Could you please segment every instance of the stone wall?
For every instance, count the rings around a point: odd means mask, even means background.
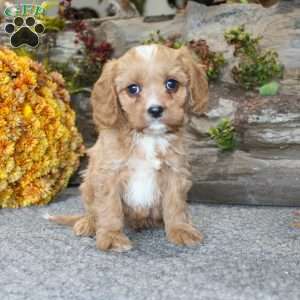
[[[193,171],[194,184],[191,194],[191,200],[212,203],[233,203],[275,205],[300,205],[300,100],[298,96],[277,96],[264,98],[254,93],[246,93],[231,85],[219,86],[211,86],[210,108],[205,118],[193,117],[188,128],[187,139]],[[215,145],[207,135],[207,130],[216,124],[219,119],[225,117],[231,119],[235,125],[237,138],[239,143],[237,150],[232,152],[220,152]]]

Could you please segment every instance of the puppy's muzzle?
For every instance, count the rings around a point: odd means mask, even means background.
[[[162,106],[152,106],[148,109],[148,113],[152,118],[156,119],[161,117],[163,113],[164,109]]]

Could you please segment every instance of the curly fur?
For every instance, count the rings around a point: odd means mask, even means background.
[[[122,57],[107,63],[101,76],[95,85],[92,95],[93,117],[99,132],[97,143],[87,152],[90,159],[83,183],[80,188],[85,206],[85,215],[80,217],[50,216],[51,220],[63,224],[72,224],[76,235],[96,235],[97,248],[103,250],[125,251],[131,249],[131,243],[123,232],[124,226],[127,225],[137,230],[153,226],[164,226],[168,240],[176,244],[193,245],[202,240],[202,236],[192,224],[187,209],[186,198],[191,185],[191,176],[183,141],[184,125],[190,112],[200,113],[206,110],[208,91],[206,77],[201,65],[195,61],[187,49],[174,50],[163,46],[154,45],[134,48],[130,50]],[[164,108],[163,116],[158,120],[150,117],[147,110],[154,100]],[[179,83],[178,89],[171,93],[166,90],[164,83],[167,78],[176,79]],[[139,96],[129,95],[127,88],[131,83],[138,83],[143,88]]]

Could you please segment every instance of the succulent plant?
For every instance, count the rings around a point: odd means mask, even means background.
[[[220,150],[225,151],[230,151],[234,150],[237,145],[237,143],[235,137],[235,129],[232,123],[229,119],[225,118],[220,120],[216,127],[210,128],[209,132],[208,133],[211,139],[213,139],[216,143]]]

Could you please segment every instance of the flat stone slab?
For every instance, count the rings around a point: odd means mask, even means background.
[[[284,95],[269,97],[262,97],[254,92],[246,92],[234,86],[217,84],[210,87],[209,109],[205,117],[193,117],[188,127],[188,131],[186,136],[193,176],[193,187],[190,195],[193,201],[213,203],[220,203],[235,204],[300,206],[300,104],[299,97]],[[209,128],[214,127],[223,118],[229,118],[233,122],[236,132],[237,148],[232,152],[221,152],[207,135]]]
[[[19,300],[45,300],[49,299],[96,300],[184,299],[243,300],[271,299],[275,300],[284,299],[295,300],[300,298],[300,229],[293,229],[288,226],[293,220],[293,208],[232,206],[192,205],[191,209],[195,223],[205,235],[205,241],[202,246],[191,248],[176,247],[167,242],[163,230],[150,230],[138,233],[129,232],[129,236],[134,243],[134,250],[124,254],[104,253],[96,250],[94,238],[76,238],[69,228],[50,223],[41,216],[46,213],[75,213],[83,211],[77,189],[68,189],[55,202],[45,207],[35,207],[16,210],[4,209],[0,210],[0,299]]]

